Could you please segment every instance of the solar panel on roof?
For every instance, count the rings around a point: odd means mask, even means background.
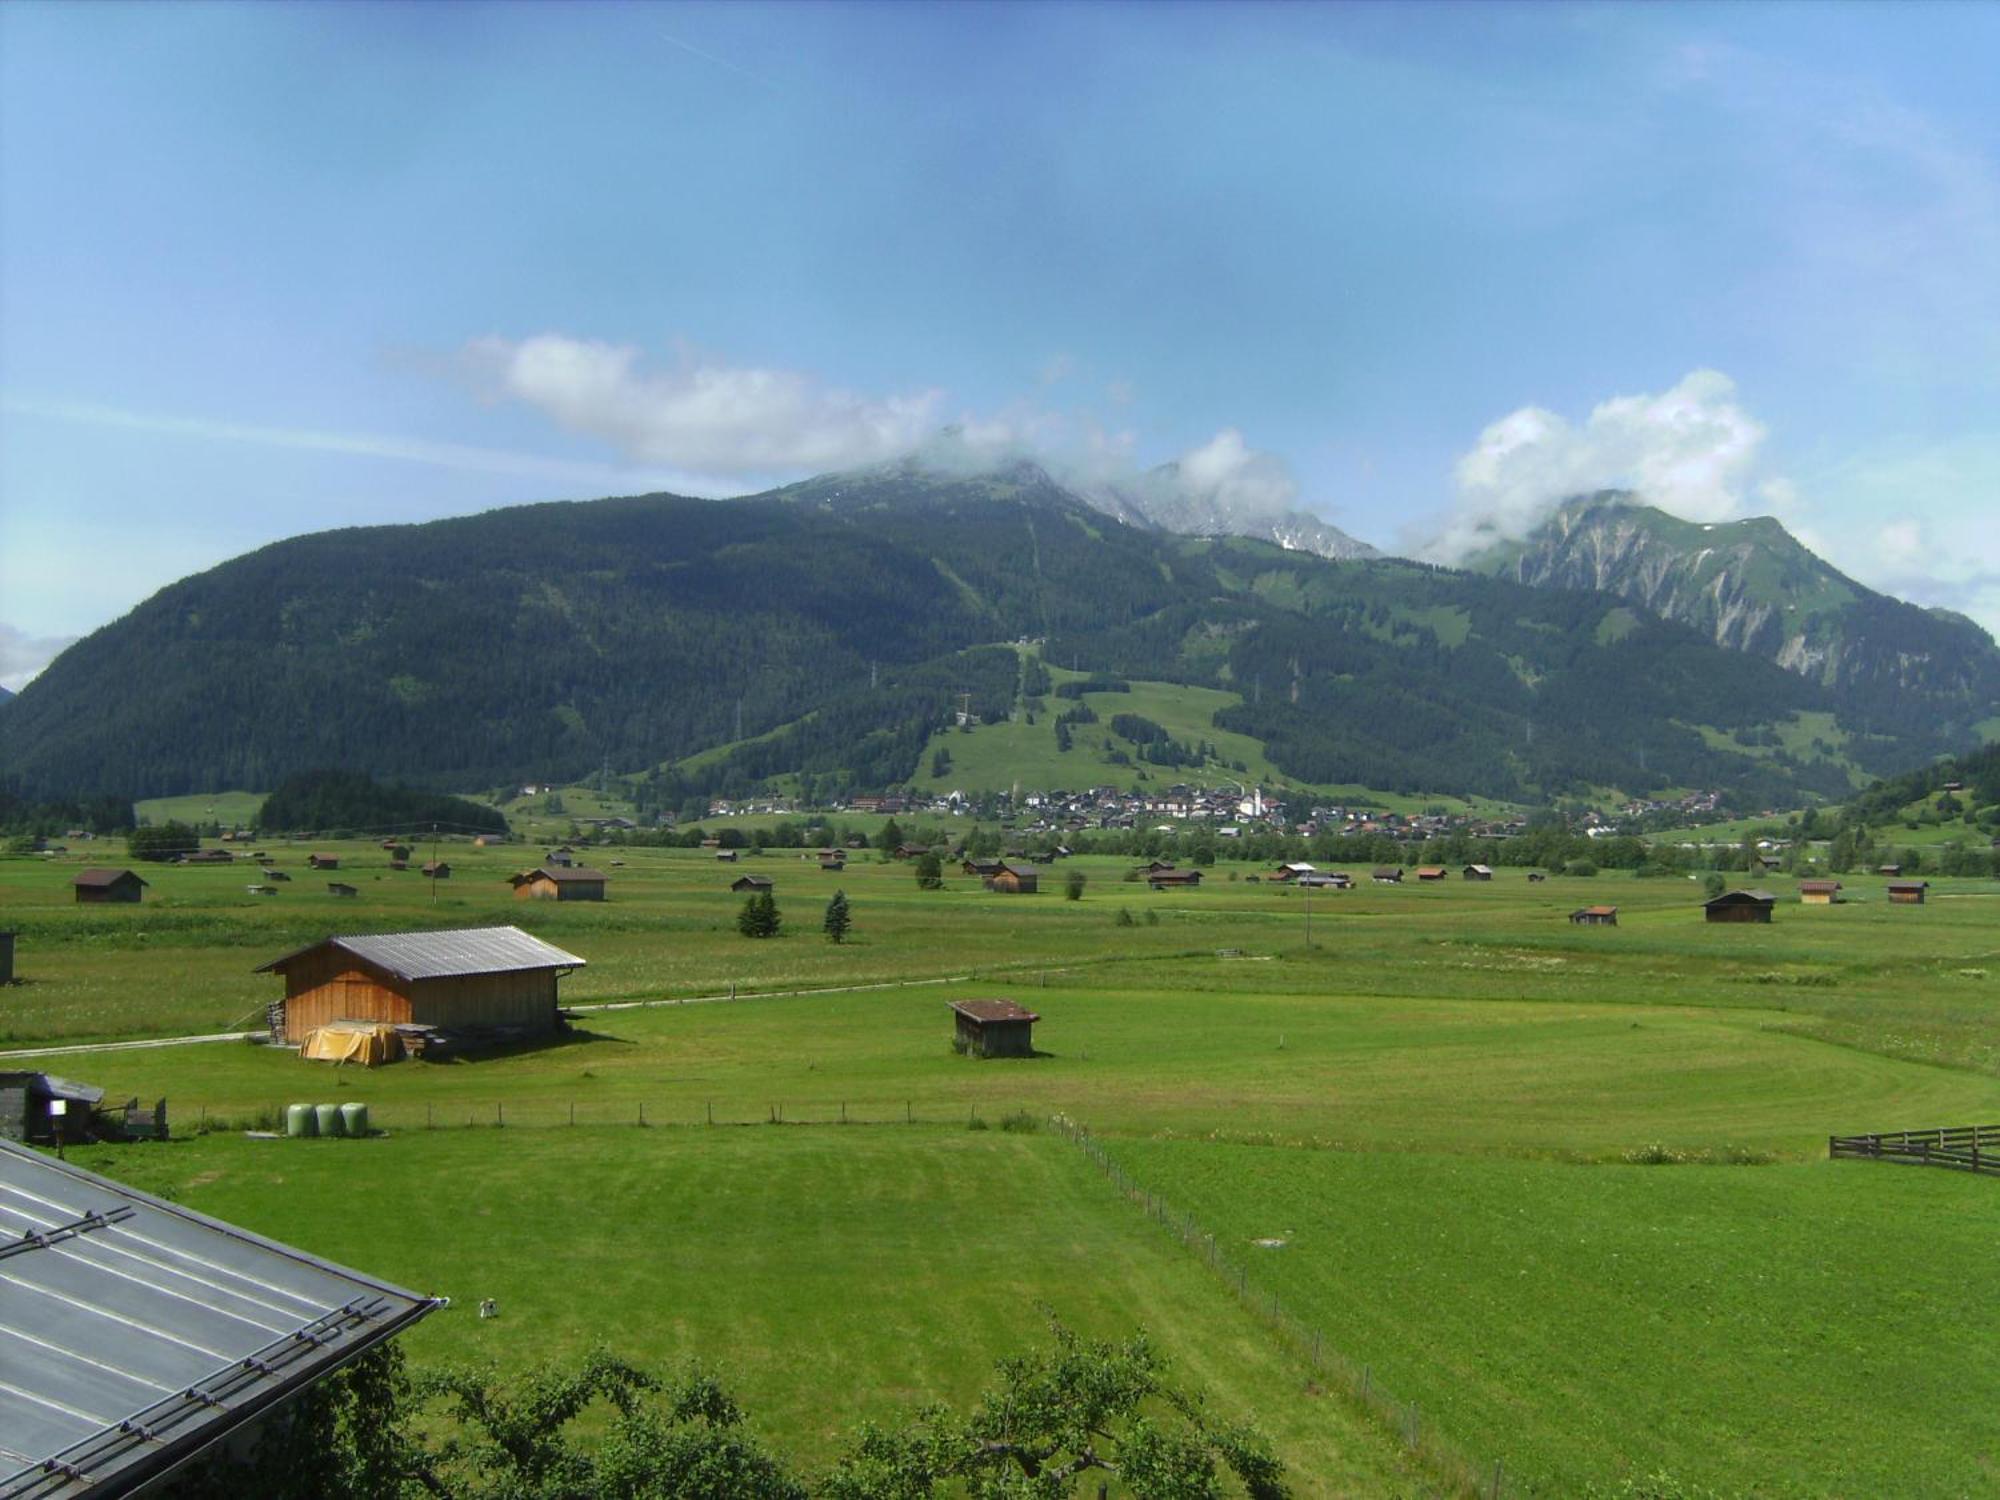
[[[0,1500],[37,1500],[124,1493],[166,1472],[333,1368],[433,1310],[433,1301],[0,1140],[0,1440]]]

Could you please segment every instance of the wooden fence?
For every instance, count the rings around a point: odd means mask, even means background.
[[[2000,1176],[2000,1124],[1847,1136],[1829,1137],[1829,1158],[1853,1157],[1885,1159]]]

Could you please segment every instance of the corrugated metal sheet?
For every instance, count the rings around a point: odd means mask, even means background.
[[[262,965],[256,972],[280,970],[293,959],[330,944],[406,981],[542,969],[583,967],[587,961],[511,926],[489,928],[332,937]]]
[[[19,1147],[0,1141],[0,1500],[120,1495],[178,1465],[283,1399],[433,1309],[432,1301]]]

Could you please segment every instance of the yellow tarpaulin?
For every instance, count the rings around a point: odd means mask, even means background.
[[[318,1028],[308,1034],[301,1048],[302,1058],[342,1064],[352,1062],[371,1067],[400,1059],[403,1054],[401,1039],[394,1027],[386,1023],[340,1022]]]

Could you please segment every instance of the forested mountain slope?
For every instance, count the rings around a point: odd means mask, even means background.
[[[1601,594],[1559,591],[1392,560],[1337,562],[1251,540],[1186,538],[1120,525],[1029,465],[956,481],[906,470],[827,476],[759,498],[716,502],[663,495],[518,507],[423,525],[340,530],[282,541],[175,584],[62,654],[0,717],[0,766],[22,792],[145,795],[273,785],[292,772],[332,765],[425,785],[466,789],[656,767],[717,746],[687,787],[742,790],[771,775],[807,771],[823,786],[901,784],[963,692],[987,719],[1015,710],[1025,686],[1014,641],[1032,638],[1060,666],[1221,688],[1241,698],[1217,723],[1264,741],[1278,769],[1300,781],[1531,798],[1588,786],[1646,790],[1719,786],[1753,802],[1850,788],[1852,768],[1885,775],[1956,745],[1961,726],[1902,693],[1853,693],[1733,650]],[[1840,740],[1809,747],[1775,732],[1816,713]]]

